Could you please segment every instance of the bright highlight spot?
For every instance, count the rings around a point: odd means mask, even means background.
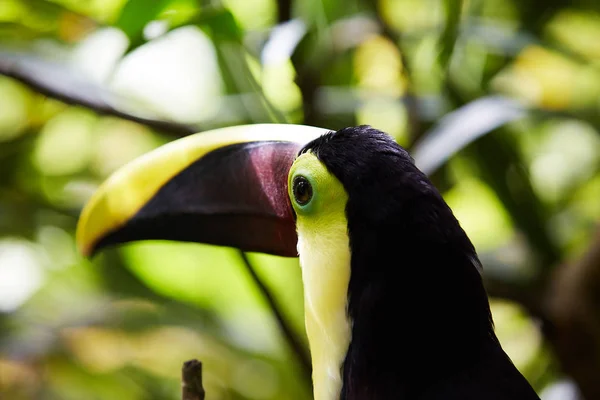
[[[97,119],[91,112],[70,108],[51,119],[42,129],[34,154],[34,160],[38,169],[45,175],[63,175],[76,173],[85,167],[89,161],[92,151],[92,130]]]
[[[32,245],[25,241],[13,239],[4,239],[0,241],[0,311],[6,312],[10,312],[16,309],[29,299],[42,284],[44,277],[43,269],[40,264],[40,255]]]
[[[189,26],[174,30],[155,40],[137,49],[125,57],[114,75],[111,88],[120,94],[138,102],[139,108],[134,112],[157,114],[164,119],[171,119],[189,123],[194,123],[214,117],[219,110],[223,84],[213,44],[203,31],[195,27]]]
[[[28,115],[29,97],[26,91],[22,85],[8,78],[0,77],[0,142],[13,139],[22,133],[27,123]]]
[[[444,196],[448,204],[453,211],[460,224],[472,241],[478,252],[496,248],[508,242],[512,238],[513,230],[508,214],[491,189],[484,183],[476,179],[465,177]]]

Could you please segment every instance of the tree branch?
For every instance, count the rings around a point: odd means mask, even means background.
[[[301,364],[302,372],[305,379],[312,384],[311,373],[312,368],[311,365],[310,356],[305,349],[305,348],[293,330],[286,321],[276,301],[265,284],[258,275],[244,252],[240,250],[240,255],[246,269],[259,290],[267,302],[284,336]]]
[[[291,0],[279,0],[277,1],[278,9],[278,23],[283,23],[288,21],[291,19],[292,9],[292,4]]]
[[[205,400],[205,392],[202,381],[202,365],[200,361],[194,359],[184,363],[182,369],[182,400]]]
[[[581,392],[586,400],[600,399],[600,325],[600,315],[597,308],[600,303],[600,226],[588,251],[576,262],[560,266],[555,270],[545,295],[544,309],[546,317],[544,327],[545,336],[549,341],[555,352],[565,373],[571,376],[577,383]]]
[[[0,51],[0,75],[11,77],[23,83],[39,93],[72,105],[76,105],[88,108],[100,114],[111,115],[141,124],[156,130],[180,136],[185,136],[202,130],[201,128],[189,125],[138,116],[118,109],[115,104],[124,103],[123,99],[100,86],[88,80],[83,76],[63,65],[27,55]]]
[[[540,290],[536,287],[536,283],[527,281],[523,282],[516,282],[512,280],[504,280],[496,276],[484,273],[484,281],[487,292],[489,296],[510,301],[520,305],[533,317],[538,317],[542,316],[542,307],[540,301]]]

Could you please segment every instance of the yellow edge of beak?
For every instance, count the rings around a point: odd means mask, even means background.
[[[122,226],[142,208],[156,193],[161,187],[177,174],[209,152],[228,145],[258,141],[284,141],[300,143],[306,143],[330,130],[303,125],[285,124],[254,124],[222,128],[195,134],[166,144],[132,161],[119,169],[104,182],[94,194],[83,209],[77,228],[76,239],[79,251],[85,256],[89,256],[97,242],[108,233]]]

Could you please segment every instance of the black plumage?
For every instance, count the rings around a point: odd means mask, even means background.
[[[351,277],[348,292],[348,314],[352,322],[352,338],[343,366],[342,400],[408,399],[413,400],[533,400],[539,398],[502,349],[495,333],[487,295],[482,281],[480,261],[472,244],[438,191],[429,180],[415,165],[410,155],[387,134],[367,126],[360,126],[329,133],[307,144],[299,153],[311,151],[344,186],[349,197],[346,209],[351,251]]]

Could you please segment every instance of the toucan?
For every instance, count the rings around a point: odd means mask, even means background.
[[[482,267],[474,246],[437,189],[415,163],[411,155],[389,135],[368,125],[347,127],[337,131],[295,124],[253,124],[216,129],[172,141],[121,167],[100,186],[83,209],[77,228],[77,245],[87,257],[106,247],[139,240],[168,240],[205,243],[288,257],[299,257],[304,288],[305,324],[311,355],[314,400],[532,400],[540,398],[503,349],[495,333],[488,297],[482,279]]]

